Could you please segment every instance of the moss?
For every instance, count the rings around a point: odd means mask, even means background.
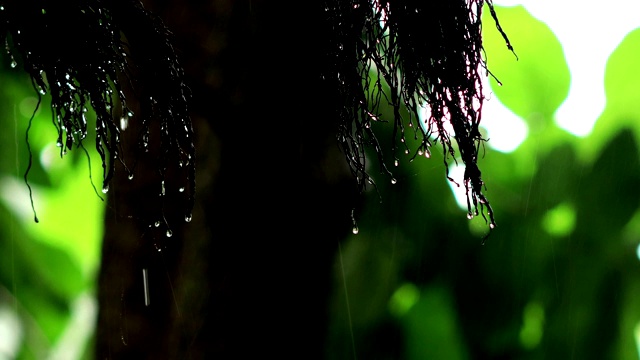
[[[118,161],[132,175],[138,157],[132,166],[125,164],[121,142],[120,118],[137,122],[140,131],[136,152],[147,152],[152,133],[159,135],[160,145],[158,168],[162,183],[169,167],[182,168],[189,185],[183,192],[188,214],[193,206],[195,189],[195,155],[192,126],[188,111],[189,90],[183,81],[183,72],[172,45],[171,34],[161,21],[144,9],[139,1],[131,0],[104,1],[100,0],[85,1],[75,0],[53,2],[42,0],[27,0],[18,2],[0,1],[0,40],[4,40],[11,66],[23,68],[30,76],[39,100],[50,95],[53,121],[58,133],[57,141],[61,156],[75,147],[84,149],[83,142],[90,130],[86,114],[89,107],[96,113],[95,128],[96,151],[101,155],[103,170],[103,191],[107,191]],[[139,107],[135,115],[131,109],[126,93],[134,94]]]

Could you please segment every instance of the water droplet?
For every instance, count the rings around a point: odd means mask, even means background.
[[[397,182],[398,181],[394,178],[391,179],[391,184],[396,184]]]
[[[109,190],[109,186],[108,184],[104,186],[102,190],[102,192],[106,194]],[[65,152],[66,154],[66,151]]]
[[[156,221],[154,224],[155,227],[159,227],[161,223],[159,222],[161,221]]]
[[[472,213],[467,213],[467,218],[470,220],[474,218],[472,217],[474,217]]]
[[[409,154],[409,150],[407,148],[404,152],[405,154]]]
[[[419,151],[418,149],[418,155],[422,156],[424,153],[424,151],[420,149]]]
[[[166,233],[166,237],[172,237],[173,234],[171,230],[167,230]]]
[[[358,227],[354,225],[352,229],[352,231],[354,235],[359,233],[359,231]]]
[[[396,167],[399,166],[399,161],[396,159],[394,162],[394,164]]]
[[[185,222],[189,223],[190,222],[192,221],[192,216],[193,215],[189,214],[185,216]]]
[[[183,192],[185,191],[185,188],[183,187],[181,187],[177,190],[182,193]]]
[[[126,130],[128,126],[129,118],[127,117],[121,117],[120,120],[120,127],[122,131]]]
[[[489,225],[491,229],[494,229],[496,226],[497,225],[493,222],[492,221]]]
[[[129,173],[128,178],[130,180],[132,180],[134,178],[134,174],[133,173]]]
[[[161,182],[161,192],[160,196],[165,196],[165,183],[163,179]]]
[[[11,68],[16,68],[17,66],[17,62],[13,59],[12,59],[10,64]]]

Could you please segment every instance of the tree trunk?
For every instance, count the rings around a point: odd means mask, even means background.
[[[301,1],[293,7],[278,2],[217,0],[208,2],[167,0],[145,2],[148,9],[159,15],[176,36],[176,43],[193,96],[191,107],[197,146],[197,199],[191,223],[183,222],[184,211],[172,203],[168,193],[164,213],[173,235],[167,238],[165,224],[157,226],[144,215],[152,212],[145,198],[158,195],[153,164],[138,166],[134,180],[128,180],[126,172],[118,171],[109,195],[99,287],[100,310],[96,350],[98,358],[143,358],[156,359],[243,358],[250,353],[272,354],[282,358],[323,358],[332,260],[336,246],[351,227],[350,213],[358,194],[343,156],[338,149],[335,140],[337,121],[333,113],[333,93],[321,83],[318,62],[323,52],[323,2]],[[147,286],[143,285],[143,269],[147,275]]]

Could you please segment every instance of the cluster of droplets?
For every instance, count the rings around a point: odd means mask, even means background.
[[[89,4],[82,2],[59,2],[54,5],[45,2],[41,10],[29,4],[14,1],[10,7],[0,2],[0,35],[4,37],[6,54],[12,68],[17,68],[19,59],[24,69],[30,76],[40,104],[44,95],[51,96],[52,121],[58,132],[57,144],[61,157],[74,148],[80,148],[88,154],[83,144],[88,132],[87,111],[90,106],[95,114],[96,150],[102,159],[103,175],[102,193],[107,194],[118,161],[125,167],[129,180],[133,180],[133,171],[127,167],[121,155],[120,132],[126,130],[135,115],[127,106],[125,94],[120,84],[122,79],[128,79],[123,83],[133,86],[132,93],[142,93],[140,99],[141,115],[135,118],[141,125],[140,147],[149,153],[150,135],[149,127],[159,124],[161,131],[160,173],[166,173],[170,161],[176,161],[187,179],[188,186],[178,189],[186,201],[187,215],[184,221],[191,222],[191,210],[194,204],[195,178],[193,131],[187,108],[188,90],[183,81],[183,72],[171,43],[170,34],[164,25],[137,2],[101,2]],[[27,178],[31,163],[31,154],[25,180],[31,191]],[[132,74],[140,77],[141,81],[130,81]],[[163,198],[167,190],[162,182],[161,193]],[[73,27],[68,22],[69,17],[74,19]],[[126,51],[122,35],[127,38]]]
[[[431,142],[438,142],[443,146],[446,168],[449,157],[458,158],[458,152],[464,165],[476,167],[478,149],[484,140],[478,130],[483,97],[480,76],[486,68],[482,55],[481,14],[484,1],[476,0],[443,3],[415,2],[405,4],[386,2],[381,4],[360,0],[325,0],[325,15],[330,28],[330,41],[325,53],[326,67],[321,79],[335,88],[337,93],[336,112],[340,118],[338,142],[357,181],[361,191],[372,182],[366,171],[364,149],[372,148],[377,156],[381,172],[390,178],[393,185],[397,182],[388,166],[372,125],[380,123],[381,104],[390,104],[393,116],[390,122],[393,126],[391,149],[393,166],[398,168],[400,161],[395,152],[403,151],[406,156],[411,154],[409,134],[419,145],[411,161],[417,156],[431,157]],[[472,190],[466,193],[473,203],[488,211],[490,229],[496,227],[490,207],[482,192],[482,180],[479,171],[464,177]],[[509,41],[500,27],[491,2],[487,2],[498,29],[511,49]],[[353,88],[354,84],[362,83],[362,89]],[[424,108],[428,108],[428,116],[422,116]],[[453,134],[448,133],[449,125],[453,126]]]

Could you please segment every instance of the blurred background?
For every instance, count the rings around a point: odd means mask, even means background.
[[[613,1],[604,6],[573,5],[568,1],[495,2],[500,23],[513,44],[518,58],[508,51],[486,10],[483,30],[488,67],[503,85],[488,75],[482,125],[488,140],[480,166],[498,226],[483,243],[489,227],[481,217],[467,220],[464,192],[446,179],[442,156],[435,145],[432,158],[406,156],[394,169],[395,185],[386,176],[375,176],[379,189],[365,193],[365,203],[356,215],[358,231],[341,242],[333,265],[334,276],[326,359],[493,359],[592,358],[639,359],[640,353],[640,163],[638,145],[640,134],[640,9],[630,1]],[[0,70],[0,113],[2,148],[0,175],[0,359],[91,359],[97,313],[96,283],[106,203],[92,185],[92,177],[100,184],[102,169],[93,152],[71,151],[62,158],[45,95],[40,106],[27,76],[4,55]],[[28,176],[39,221],[35,223],[24,175],[29,163],[29,149],[33,160]],[[463,169],[451,164],[451,176],[461,184]],[[25,133],[32,117],[28,149]],[[392,129],[384,126],[376,130],[381,134]],[[84,145],[93,149],[90,135]]]

